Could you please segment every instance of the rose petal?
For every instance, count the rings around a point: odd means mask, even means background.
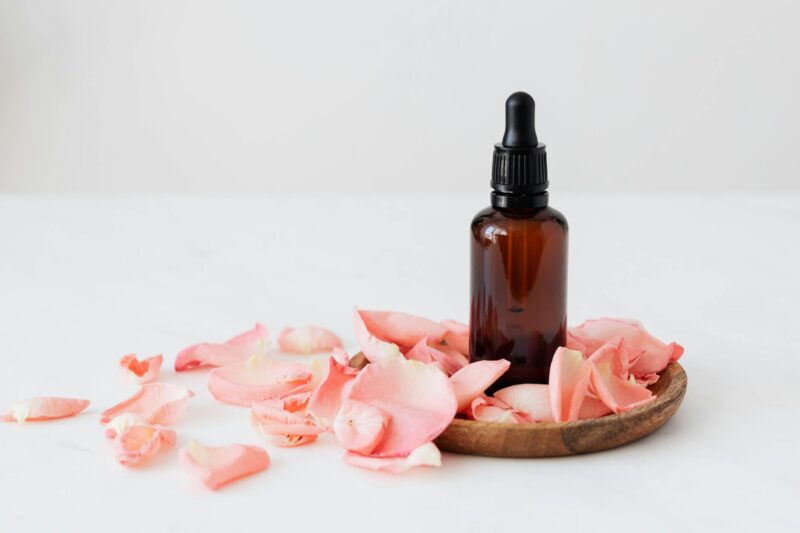
[[[312,373],[305,365],[277,360],[265,357],[251,357],[246,362],[213,369],[208,376],[208,388],[214,398],[221,402],[248,407],[253,403],[271,399],[275,399],[298,393],[305,392],[308,384],[312,378]]]
[[[450,377],[450,380],[453,385],[458,403],[458,410],[459,412],[466,408],[473,400],[479,396],[503,374],[507,371],[510,366],[510,362],[504,359],[498,360],[487,360],[474,362],[462,368]]]
[[[323,427],[330,428],[341,406],[344,387],[353,380],[359,371],[337,361],[333,356],[329,358],[329,370],[326,378],[313,393],[308,405],[308,410]]]
[[[623,337],[618,337],[609,340],[592,353],[587,360],[596,364],[608,364],[613,374],[621,379],[628,380],[629,370],[631,365],[630,360],[630,355],[625,341]]]
[[[355,337],[365,357],[371,362],[386,360],[399,357],[402,357],[399,347],[394,343],[386,342],[375,336],[370,332],[365,323],[360,312],[356,309],[353,316]]]
[[[119,365],[128,376],[136,383],[146,383],[157,379],[163,360],[163,356],[159,354],[139,361],[135,354],[130,354],[120,358]]]
[[[378,408],[358,401],[347,400],[333,422],[333,429],[339,443],[348,450],[362,454],[368,455],[376,448],[383,436],[386,428],[390,422],[390,415]]]
[[[465,324],[452,320],[445,320],[440,323],[448,329],[444,336],[444,340],[447,345],[455,349],[464,355],[469,356],[469,326]]]
[[[616,413],[627,411],[654,399],[652,392],[645,387],[638,384],[634,381],[622,379],[616,375],[612,361],[603,360],[596,362],[590,359],[589,364],[591,368],[591,386],[601,401],[610,409]]]
[[[215,490],[228,483],[246,476],[265,470],[270,464],[269,454],[261,447],[235,444],[219,447],[205,447],[195,440],[181,450],[179,454],[182,466],[190,474],[200,479],[208,488]]]
[[[543,384],[520,384],[507,387],[494,393],[494,397],[498,399],[509,406],[513,409],[522,413],[528,419],[535,422],[550,422],[554,421],[550,397],[550,386]]]
[[[253,404],[251,410],[251,421],[264,438],[269,438],[280,446],[295,446],[311,442],[316,439],[317,435],[325,431],[322,427],[316,424],[314,420],[305,415],[287,410],[285,403],[281,400],[266,400],[268,401]]]
[[[497,423],[517,423],[526,421],[511,408],[503,402],[495,398],[483,395],[474,398],[464,413],[470,418],[479,421]]]
[[[436,446],[431,441],[418,447],[405,457],[390,457],[392,458],[367,456],[352,452],[347,452],[344,457],[345,463],[361,468],[384,471],[391,473],[401,473],[406,471],[411,468],[418,466],[428,466],[437,467],[441,466],[441,454]]]
[[[631,373],[638,377],[650,374],[660,373],[671,362],[677,361],[683,353],[684,348],[675,343],[666,344],[649,334],[639,321],[629,319],[607,318],[601,318],[594,320],[588,320],[579,326],[569,330],[570,335],[576,343],[584,345],[587,357],[608,341],[617,337],[624,337],[626,345],[630,353]]]
[[[299,328],[285,328],[279,335],[278,343],[281,351],[288,353],[293,353],[306,355],[312,353],[329,352],[336,348],[342,348],[342,343],[340,339],[336,334],[329,330],[318,326],[306,326]]]
[[[139,416],[142,422],[146,424],[169,425],[185,410],[189,397],[194,396],[192,392],[181,386],[165,383],[149,383],[141,385],[137,393],[131,397],[101,413],[101,422],[105,424],[123,413],[131,413]]]
[[[114,441],[116,459],[124,466],[135,466],[160,452],[174,446],[176,439],[176,433],[171,429],[148,425],[135,425],[126,428],[117,435]]]
[[[298,393],[289,395],[282,398],[283,405],[286,410],[290,412],[296,412],[305,411],[312,396],[312,391]]]
[[[598,418],[614,412],[608,407],[602,401],[593,394],[589,392],[584,399],[578,414],[578,419],[585,419]]]
[[[555,352],[550,368],[549,383],[550,400],[554,421],[559,422],[577,420],[581,405],[588,391],[591,370],[589,364],[580,352],[560,347]]]
[[[438,344],[449,330],[446,326],[428,319],[400,312],[355,310],[359,314],[370,334],[386,342],[395,344],[401,347],[410,348],[416,344],[421,339],[427,337],[430,344]]]
[[[264,355],[268,342],[268,329],[258,322],[253,329],[234,337],[223,343],[203,343],[192,345],[179,352],[176,357],[175,366],[175,371],[183,371],[206,366],[218,367],[243,362],[253,355]]]
[[[90,400],[55,397],[35,397],[15,404],[11,407],[11,411],[0,416],[0,421],[7,422],[11,422],[16,421],[20,423],[31,421],[42,421],[73,416],[87,408],[90,403]]]
[[[142,417],[134,413],[124,413],[115,417],[106,425],[105,436],[112,439],[129,427],[143,425],[147,425],[142,418]]]
[[[434,364],[449,376],[466,366],[469,362],[467,357],[453,348],[443,345],[439,345],[435,347],[429,345],[427,337],[421,339],[415,344],[413,348],[406,352],[405,356],[407,359],[416,360],[428,364]]]
[[[456,412],[457,402],[452,385],[446,376],[439,370],[419,362],[402,358],[394,358],[383,362],[367,365],[353,381],[343,400],[343,405],[348,400],[360,402],[377,408],[390,416],[391,420],[381,440],[371,453],[377,456],[395,456],[406,455],[419,446],[436,438],[451,422]]]

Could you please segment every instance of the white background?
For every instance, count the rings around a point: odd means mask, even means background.
[[[173,191],[177,192],[332,191],[486,191],[492,144],[502,137],[504,99],[515,90],[529,90],[537,100],[539,138],[547,144],[554,190],[798,190],[797,126],[800,122],[799,3],[790,1],[542,2],[407,1],[399,2],[179,1],[39,0],[35,2],[0,1],[0,191]]]

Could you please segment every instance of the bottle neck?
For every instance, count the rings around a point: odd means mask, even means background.
[[[500,193],[496,191],[492,191],[491,196],[491,207],[498,209],[508,208],[511,209],[535,209],[547,207],[549,196],[546,191],[539,193],[527,195],[516,195]]]

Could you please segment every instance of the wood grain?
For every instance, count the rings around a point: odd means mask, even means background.
[[[525,458],[562,456],[600,451],[624,445],[642,438],[664,425],[678,409],[683,399],[687,386],[687,375],[679,363],[671,363],[662,374],[658,382],[649,388],[658,396],[654,401],[625,413],[592,419],[561,423],[515,424],[480,422],[456,418],[435,442],[440,449],[457,453],[488,456]]]

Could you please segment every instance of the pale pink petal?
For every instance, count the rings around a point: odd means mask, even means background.
[[[208,488],[215,490],[228,483],[246,476],[265,470],[270,464],[269,454],[261,447],[237,444],[218,447],[205,447],[195,440],[181,450],[179,454],[182,465],[187,472],[201,480]]]
[[[124,413],[115,417],[106,425],[105,436],[112,439],[125,430],[130,427],[136,426],[147,425],[142,418],[142,417],[134,413]]]
[[[249,407],[252,403],[279,398],[307,391],[307,387],[312,378],[312,373],[305,365],[277,360],[266,357],[251,357],[246,362],[213,369],[208,376],[208,388],[215,399],[222,402]]]
[[[508,405],[495,398],[482,395],[472,401],[465,411],[468,418],[479,421],[497,423],[519,423],[528,420],[518,414]]]
[[[615,413],[624,412],[654,399],[652,392],[645,387],[627,379],[622,379],[616,374],[611,361],[605,361],[595,362],[590,359],[589,364],[591,368],[591,384],[594,391],[602,402]]]
[[[251,421],[256,428],[265,438],[269,438],[279,446],[295,446],[312,442],[318,435],[326,430],[308,416],[300,413],[287,410],[285,402],[281,400],[268,400],[263,402],[253,404],[251,410]]]
[[[631,365],[629,352],[625,341],[623,337],[618,337],[609,340],[592,353],[588,358],[589,361],[596,364],[607,364],[614,375],[624,380],[628,380],[629,370]]]
[[[344,459],[347,464],[361,468],[388,472],[391,473],[401,473],[417,466],[426,466],[437,467],[441,466],[441,454],[438,449],[431,441],[418,447],[406,456],[398,457],[383,457],[367,456],[352,452],[346,452]]]
[[[503,374],[507,371],[510,366],[510,362],[504,359],[498,360],[487,360],[474,362],[463,367],[451,376],[450,380],[453,385],[457,399],[459,412],[466,408],[472,401],[479,396]]]
[[[305,392],[297,393],[286,396],[281,399],[286,410],[292,412],[296,412],[305,411],[314,391],[307,391]]]
[[[436,344],[440,342],[448,331],[446,326],[428,319],[400,312],[355,310],[360,316],[369,332],[374,336],[386,342],[395,344],[406,349],[410,348],[423,338],[427,337],[430,344]]]
[[[443,345],[438,345],[435,347],[429,345],[427,337],[421,339],[409,350],[404,354],[407,359],[420,361],[426,364],[434,364],[449,376],[466,366],[469,362],[466,356],[453,348]]]
[[[591,371],[589,364],[580,352],[560,347],[556,350],[551,364],[549,376],[549,386],[550,400],[554,421],[559,422],[577,420],[581,405],[588,391]]]
[[[329,352],[336,348],[341,348],[342,344],[341,340],[336,334],[329,330],[318,326],[306,326],[299,328],[285,328],[279,335],[278,343],[281,351],[288,353],[304,354],[305,355],[313,353]]]
[[[130,354],[120,358],[119,365],[125,374],[129,376],[135,383],[145,383],[157,379],[163,360],[163,356],[159,354],[139,361],[135,354]]]
[[[469,326],[465,324],[452,320],[445,320],[440,323],[447,328],[447,333],[445,333],[444,340],[447,345],[455,349],[464,355],[469,356]]]
[[[12,405],[11,411],[0,416],[0,421],[9,422],[16,421],[20,423],[32,421],[41,421],[69,417],[76,415],[88,407],[90,403],[90,400],[55,397],[35,397]]]
[[[223,343],[201,343],[190,346],[178,353],[175,363],[175,371],[183,371],[206,366],[218,367],[243,362],[250,357],[264,354],[269,341],[268,330],[264,325],[257,323],[253,329],[234,337]]]
[[[393,358],[402,357],[399,347],[393,343],[387,342],[373,335],[367,327],[363,319],[360,311],[356,309],[353,316],[354,334],[364,356],[371,362],[386,360]]]
[[[333,357],[329,357],[329,370],[326,378],[313,393],[308,405],[308,410],[318,421],[323,427],[330,428],[333,421],[340,409],[345,386],[353,380],[358,373],[358,370],[342,364]]]
[[[623,337],[630,353],[629,357],[632,364],[630,371],[637,377],[652,374],[660,373],[671,362],[677,361],[683,353],[683,347],[675,343],[666,344],[649,334],[638,321],[630,319],[608,318],[602,318],[594,320],[588,320],[576,328],[570,328],[569,332],[574,341],[585,346],[584,353],[587,357],[608,341],[617,337]]]
[[[589,392],[584,399],[578,414],[578,419],[588,419],[601,417],[613,412],[610,408],[603,403],[597,396],[590,392]]]
[[[159,425],[168,425],[175,421],[185,409],[189,398],[193,396],[192,392],[181,386],[165,383],[149,383],[141,385],[136,394],[124,401],[106,410],[101,413],[101,422],[105,424],[121,414],[130,413],[137,415],[144,424]]]
[[[173,430],[157,426],[145,425],[133,425],[118,433],[114,441],[115,454],[118,462],[124,466],[135,466],[160,452],[174,446],[176,439],[176,434]]]
[[[378,408],[358,401],[346,400],[333,422],[333,429],[339,443],[348,450],[367,455],[373,452],[381,440],[390,421],[390,415]]]
[[[348,366],[350,362],[350,357],[346,351],[340,348],[334,348],[332,351],[332,356],[336,361],[345,366]]]
[[[506,404],[513,409],[525,415],[527,419],[537,422],[550,422],[554,421],[553,410],[551,406],[550,393],[550,386],[543,384],[525,384],[513,385],[500,390],[494,393],[494,397]]]
[[[419,446],[436,438],[451,422],[456,412],[457,402],[452,384],[440,370],[417,361],[400,358],[394,358],[383,362],[367,365],[353,381],[343,400],[343,404],[348,400],[360,402],[375,407],[388,415],[391,419],[381,440],[371,453],[378,456],[398,456],[407,454]]]

